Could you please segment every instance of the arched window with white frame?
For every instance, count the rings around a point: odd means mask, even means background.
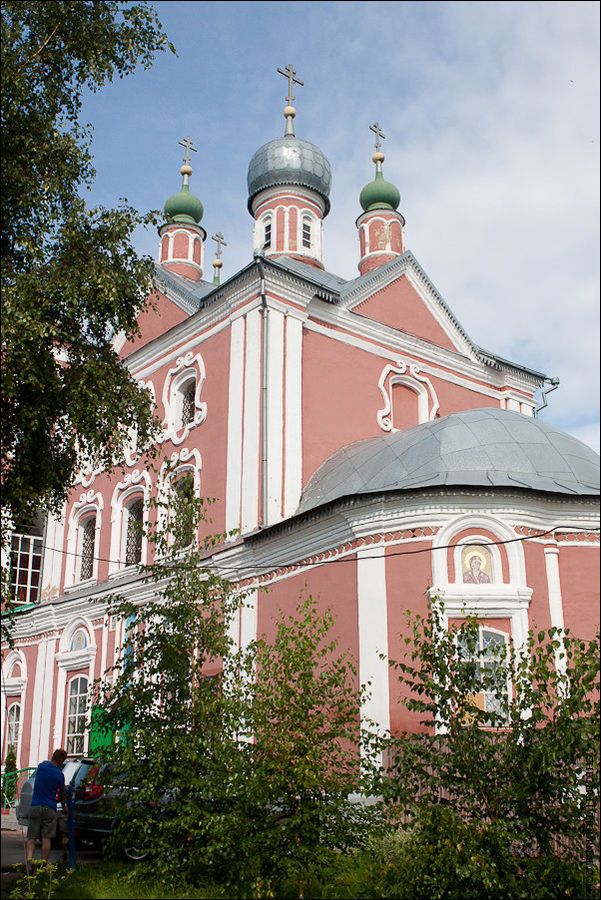
[[[136,496],[126,505],[125,542],[125,565],[130,566],[140,564],[142,557],[142,548],[144,517],[144,501],[142,496]]]
[[[125,568],[146,563],[148,550],[147,530],[151,482],[150,474],[145,470],[135,470],[125,475],[124,481],[116,485],[111,501],[111,531],[109,577],[115,576]]]
[[[270,249],[272,245],[272,219],[271,215],[267,215],[263,221],[263,249]]]
[[[21,703],[16,701],[10,704],[7,711],[6,753],[12,748],[16,756],[19,744],[21,717]]]
[[[92,490],[81,495],[80,499],[73,504],[68,519],[67,554],[65,572],[65,588],[68,589],[82,582],[97,579],[98,575],[98,549],[100,537],[101,521],[103,502],[101,494]]]
[[[68,683],[67,710],[65,733],[65,749],[69,755],[83,754],[87,729],[88,707],[88,677],[79,675],[72,678]]]
[[[165,418],[162,425],[163,432],[159,439],[160,443],[168,439],[177,445],[182,443],[193,428],[199,425],[205,420],[207,412],[207,404],[200,399],[202,390],[206,376],[203,359],[199,353],[189,352],[176,360],[176,365],[167,373],[163,387],[163,403],[165,411]]]

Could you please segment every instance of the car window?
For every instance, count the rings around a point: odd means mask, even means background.
[[[82,763],[80,767],[74,777],[72,782],[74,787],[77,788],[81,783],[88,775],[93,767],[91,763]]]
[[[65,784],[70,784],[74,776],[77,772],[80,766],[80,762],[77,760],[68,760],[63,764],[62,770],[65,780]]]

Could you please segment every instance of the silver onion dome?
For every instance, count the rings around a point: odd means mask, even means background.
[[[274,186],[298,185],[314,190],[325,202],[324,218],[330,210],[329,196],[331,184],[331,168],[329,162],[321,150],[315,145],[291,134],[270,141],[257,150],[250,161],[247,180],[249,196],[248,205],[249,213],[253,214],[252,204],[254,199],[260,191]]]

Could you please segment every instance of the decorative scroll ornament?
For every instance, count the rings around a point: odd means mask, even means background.
[[[417,395],[418,412],[418,424],[435,419],[439,409],[439,402],[435,391],[429,379],[421,373],[418,365],[398,360],[395,364],[389,364],[383,369],[378,382],[378,387],[382,395],[384,406],[377,413],[377,421],[380,428],[386,432],[392,432],[398,430],[394,425],[392,413],[392,389],[394,385],[400,384],[406,387]]]
[[[162,424],[163,432],[157,439],[160,444],[169,439],[176,445],[181,444],[187,437],[191,430],[199,425],[207,418],[207,404],[200,399],[202,390],[206,376],[203,359],[199,353],[195,354],[191,351],[177,358],[175,367],[170,369],[165,380],[162,399],[165,411],[165,418]],[[178,422],[179,402],[181,402],[179,397],[180,389],[194,377],[195,382],[194,403],[194,413],[192,419],[183,425]]]

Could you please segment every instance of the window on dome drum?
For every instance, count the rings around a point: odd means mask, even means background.
[[[65,748],[70,755],[84,753],[84,739],[86,728],[88,697],[88,679],[83,676],[73,678],[69,685],[69,693]]]
[[[16,752],[19,736],[21,707],[19,703],[14,703],[8,708],[7,717],[7,751],[10,747]]]
[[[85,580],[93,577],[93,568],[95,544],[96,516],[90,516],[85,519],[81,526],[81,559],[80,580]]]
[[[304,218],[302,224],[302,243],[303,247],[307,248],[311,248],[311,224],[309,219]]]
[[[272,228],[271,221],[270,219],[265,222],[264,231],[264,249],[271,248],[271,232]]]
[[[141,560],[142,546],[143,512],[144,508],[143,501],[141,498],[135,500],[128,505],[127,510],[127,525],[125,555],[125,564],[128,566],[139,564]]]
[[[70,651],[79,651],[84,649],[88,646],[88,641],[86,633],[81,629],[76,631],[71,640],[69,648]]]
[[[184,427],[194,421],[196,409],[195,403],[196,385],[195,379],[185,383],[181,390],[181,427]]]
[[[477,646],[468,646],[468,642],[465,637],[460,641],[461,658],[464,663],[476,663],[475,679],[477,684],[482,684],[482,690],[474,693],[473,700],[476,707],[486,712],[494,713],[498,716],[503,715],[503,707],[507,697],[509,687],[507,683],[499,680],[504,678],[504,666],[506,659],[508,635],[481,627],[478,632],[478,639]],[[491,687],[494,682],[496,691],[486,690],[486,686]]]
[[[10,569],[11,594],[16,604],[36,603],[38,599],[43,550],[43,538],[38,536],[13,533],[11,538]]]

